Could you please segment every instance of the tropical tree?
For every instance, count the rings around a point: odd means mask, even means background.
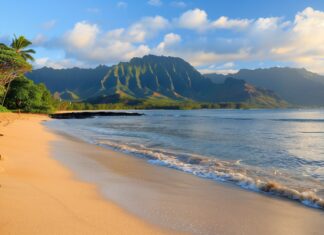
[[[11,46],[11,47],[27,61],[28,60],[34,61],[34,59],[32,55],[30,55],[35,53],[36,52],[32,49],[26,49],[25,51],[25,48],[29,47],[32,43],[23,36],[19,36],[17,39],[16,35],[12,41]]]
[[[5,101],[5,107],[14,110],[21,110],[25,112],[48,113],[54,110],[53,99],[50,92],[49,92],[44,84],[36,84],[31,80],[23,76],[21,76],[11,82],[11,87],[8,92],[7,97]]]
[[[14,50],[10,48],[3,44],[0,44],[0,86],[3,86],[9,83],[14,79],[22,74],[31,70],[32,66],[19,54]]]
[[[11,49],[4,44],[0,43],[0,91],[3,96],[2,104],[3,106],[8,90],[9,90],[11,81],[32,69],[32,66],[26,61],[30,60],[33,61],[34,59],[31,54],[35,54],[35,51],[31,49],[24,49],[32,44],[32,43],[23,36],[19,36],[17,39],[16,35],[11,44]]]

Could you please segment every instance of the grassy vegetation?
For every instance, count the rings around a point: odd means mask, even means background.
[[[94,104],[83,102],[56,101],[55,105],[58,110],[100,110],[137,109],[169,109],[180,110],[203,109],[241,109],[264,108],[281,108],[286,107],[284,103],[280,106],[274,104],[272,105],[267,103],[261,104],[254,101],[253,102],[239,103],[232,102],[212,103],[202,103],[196,102],[189,100],[173,100],[165,98],[157,99],[152,98],[150,99],[125,99],[117,101],[110,103]]]
[[[9,110],[5,107],[1,105],[0,106],[0,113],[3,112],[9,112]]]

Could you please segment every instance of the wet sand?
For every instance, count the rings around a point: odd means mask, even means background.
[[[145,160],[83,142],[74,138],[61,134],[66,141],[53,141],[52,146],[53,155],[62,163],[74,172],[78,178],[96,185],[104,196],[139,217],[149,222],[168,229],[174,229],[178,231],[198,234],[322,234],[324,230],[324,214],[322,210],[312,209],[292,201],[252,192],[230,185],[199,178],[173,169],[149,164]]]
[[[148,164],[145,160],[86,143],[76,139],[59,134],[41,124],[42,120],[49,120],[45,116],[31,115],[0,114],[0,134],[0,153],[3,157],[0,161],[0,234],[172,234],[176,231],[197,234],[321,234],[324,230],[324,211],[309,208],[294,202],[247,191],[234,186],[203,179],[175,170]]]

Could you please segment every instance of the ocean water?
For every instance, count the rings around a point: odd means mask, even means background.
[[[98,117],[87,119],[54,120],[46,125],[93,144],[120,151],[145,159],[150,163],[172,168],[204,178],[231,183],[257,193],[267,193],[297,201],[311,207],[324,209],[324,109],[314,109],[312,110],[164,110],[141,111],[145,116],[125,117]]]

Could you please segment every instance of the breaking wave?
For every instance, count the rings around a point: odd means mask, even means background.
[[[96,143],[101,146],[111,148],[125,153],[129,153],[138,157],[147,159],[150,164],[164,166],[192,174],[199,177],[225,182],[231,182],[245,189],[269,194],[300,202],[307,206],[324,210],[324,200],[313,191],[307,190],[299,190],[288,187],[278,182],[271,180],[266,177],[260,177],[261,173],[256,171],[255,169],[250,169],[247,165],[242,165],[240,160],[231,162],[229,161],[224,161],[213,158],[209,158],[192,154],[181,154],[174,152],[168,152],[157,149],[148,149],[143,146],[131,146],[115,143],[107,140],[103,140]]]

